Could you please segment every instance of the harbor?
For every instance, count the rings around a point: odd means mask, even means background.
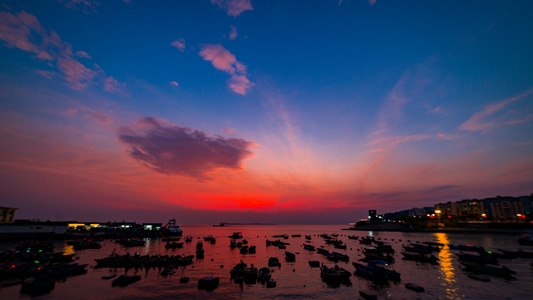
[[[38,299],[127,299],[151,299],[200,298],[223,299],[312,298],[359,299],[444,299],[529,299],[533,281],[532,258],[528,256],[533,247],[519,244],[520,234],[477,234],[433,232],[342,231],[342,225],[242,225],[222,226],[203,225],[199,226],[181,226],[182,235],[171,238],[133,238],[139,244],[127,243],[121,238],[100,238],[96,242],[100,247],[82,247],[82,237],[44,241],[53,247],[52,252],[61,254],[71,265],[78,265],[78,272],[56,269],[54,274],[61,274],[49,291],[42,292]],[[0,291],[1,299],[18,299],[31,295],[13,280],[18,278],[2,278],[3,287]],[[498,265],[483,269],[465,261],[471,255],[481,255],[479,249],[499,254]],[[402,253],[427,250],[421,245],[435,245],[431,253],[436,259],[432,263],[407,257]],[[23,241],[2,242],[2,249],[10,249],[22,245]],[[259,270],[269,270],[269,280],[260,280]],[[388,271],[390,279],[371,266],[376,265]],[[513,271],[508,277],[497,271],[503,268]],[[377,257],[378,253],[388,253],[390,260]],[[180,248],[165,247],[170,243],[181,243]],[[241,263],[242,273],[234,272]],[[42,268],[53,264],[42,262]],[[271,258],[276,258],[278,263],[270,262]],[[458,248],[461,244],[472,248]],[[506,257],[502,251],[509,251]]]

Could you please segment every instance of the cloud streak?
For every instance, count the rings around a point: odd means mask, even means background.
[[[131,157],[157,172],[169,175],[182,175],[196,178],[200,180],[210,179],[206,174],[217,169],[222,168],[237,170],[241,169],[243,160],[254,154],[249,150],[255,143],[242,139],[232,138],[226,139],[219,136],[209,136],[201,131],[169,124],[168,122],[148,117],[137,122],[134,126],[122,128],[119,133],[119,140],[128,146]]]
[[[171,46],[177,48],[179,51],[184,52],[186,47],[186,44],[184,39],[180,39],[173,41],[171,44]]]
[[[245,11],[249,10],[253,10],[253,8],[250,0],[211,0],[211,3],[226,11],[229,16],[237,17]]]
[[[203,46],[199,54],[203,59],[210,62],[217,69],[225,72],[231,75],[229,86],[234,92],[242,95],[246,95],[247,91],[252,87],[253,83],[248,79],[246,66],[241,62],[237,61],[236,57],[221,45],[219,44],[209,44]]]
[[[486,132],[500,125],[499,121],[490,120],[489,118],[503,109],[512,103],[520,100],[529,96],[533,93],[533,89],[530,89],[522,93],[506,99],[491,104],[482,109],[482,110],[475,113],[465,122],[460,126],[461,130],[469,131],[473,131]],[[512,122],[507,125],[519,124],[516,122]]]
[[[105,77],[104,72],[98,67],[92,69],[79,62],[75,57],[87,59],[92,58],[89,54],[81,50],[73,53],[71,45],[61,40],[61,39],[54,30],[47,31],[43,28],[37,18],[33,15],[23,11],[16,14],[12,14],[5,12],[0,12],[0,38],[7,46],[16,48],[33,54],[40,60],[44,60],[51,64],[54,63],[61,73],[65,81],[69,83],[70,87],[75,90],[80,90],[84,89],[94,82],[97,77],[101,76]],[[108,77],[104,82],[104,90],[115,93],[117,93],[117,87],[121,85],[113,77]],[[111,88],[110,78],[115,81],[112,83],[115,88]]]

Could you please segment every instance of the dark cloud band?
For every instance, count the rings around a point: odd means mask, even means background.
[[[176,174],[189,176],[201,179],[209,179],[207,173],[218,168],[240,169],[243,160],[253,155],[249,149],[254,143],[242,139],[232,138],[225,138],[218,136],[209,136],[201,131],[169,124],[148,116],[132,126],[122,128],[119,133],[119,140],[128,146],[131,156],[157,172],[170,175]]]

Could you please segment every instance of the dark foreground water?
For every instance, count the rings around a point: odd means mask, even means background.
[[[500,264],[516,271],[516,280],[507,280],[492,276],[490,283],[470,279],[461,268],[456,255],[457,251],[445,246],[438,255],[441,263],[434,265],[404,260],[401,255],[402,245],[417,242],[432,241],[446,244],[468,244],[484,247],[488,250],[502,248],[513,250],[521,248],[517,242],[518,234],[475,234],[342,231],[343,225],[329,226],[231,226],[223,227],[201,226],[183,226],[184,234],[193,236],[193,242],[184,245],[183,249],[165,250],[165,242],[149,239],[144,247],[125,248],[110,240],[104,240],[102,249],[77,251],[78,263],[89,263],[88,274],[68,278],[65,282],[56,283],[55,289],[48,294],[33,298],[20,293],[20,285],[0,288],[0,299],[125,299],[129,300],[138,299],[360,299],[359,290],[377,294],[378,299],[533,299],[533,271],[529,265],[533,259],[520,258],[509,260],[500,260]],[[304,235],[312,235],[311,243],[316,247],[323,246],[329,250],[350,255],[350,263],[338,262],[339,266],[353,272],[352,262],[364,257],[360,250],[364,247],[356,240],[348,239],[348,235],[371,236],[391,244],[396,251],[396,262],[390,266],[401,274],[401,283],[391,283],[387,286],[377,287],[368,280],[352,275],[351,284],[334,287],[329,286],[321,280],[319,268],[310,268],[308,260],[318,260],[329,266],[335,265],[320,254],[303,249],[302,245],[306,242]],[[196,241],[202,241],[205,235],[214,235],[217,239],[216,245],[204,242],[205,258],[201,260],[194,259],[193,264],[179,269],[172,276],[162,277],[157,269],[135,271],[129,270],[128,275],[137,274],[142,276],[141,280],[124,288],[111,286],[111,280],[101,280],[102,275],[111,273],[124,274],[124,269],[111,270],[107,268],[94,269],[95,263],[94,259],[106,257],[115,249],[118,254],[134,253],[147,254],[179,254],[190,255],[195,253]],[[268,289],[262,284],[240,285],[230,281],[230,269],[241,260],[259,268],[267,265],[268,257],[277,256],[282,264],[280,268],[273,268],[272,278],[277,282],[277,287]],[[239,249],[229,249],[229,235],[237,231],[241,231],[250,244],[258,246],[256,254],[240,254]],[[220,286],[212,291],[198,290],[197,280],[209,275],[220,277]],[[347,250],[341,250],[325,244],[324,239],[317,235],[325,233],[330,234],[336,233],[347,245]],[[284,251],[273,246],[266,246],[266,239],[273,240],[272,235],[289,234],[289,239],[283,241],[290,243]],[[405,283],[415,283],[425,288],[425,292],[419,293],[406,289]],[[285,251],[296,253],[296,263],[287,263],[284,259]],[[191,278],[189,283],[180,283],[179,279],[184,276]],[[63,247],[62,242],[58,242],[57,248]],[[294,234],[301,234],[301,237],[290,237]]]

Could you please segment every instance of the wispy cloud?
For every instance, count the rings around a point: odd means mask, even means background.
[[[184,52],[184,51],[186,47],[185,40],[183,39],[179,39],[172,42],[171,45],[172,46],[178,49],[179,51]]]
[[[133,126],[121,128],[119,135],[119,140],[128,146],[131,156],[153,170],[163,174],[173,175],[178,174],[192,177],[202,180],[209,179],[207,173],[219,168],[236,169],[241,169],[242,161],[254,154],[250,150],[254,143],[242,139],[232,138],[226,139],[219,136],[209,136],[201,131],[173,125],[165,121],[148,117],[139,121]]]
[[[245,11],[249,10],[253,10],[253,8],[250,0],[211,0],[211,3],[218,6],[220,8],[227,11],[227,14],[231,16],[236,17],[238,16]]]
[[[368,3],[372,6],[376,4],[377,0],[368,0]]]
[[[97,66],[92,69],[78,61],[75,56],[82,58],[90,58],[89,54],[83,51],[78,51],[73,54],[71,45],[61,40],[57,33],[52,30],[48,31],[43,28],[37,18],[31,14],[24,11],[14,15],[6,12],[0,12],[0,38],[7,46],[17,48],[35,55],[37,59],[46,61],[51,64],[54,63],[63,76],[63,79],[68,82],[71,88],[75,90],[82,90],[91,84],[97,76],[105,76],[104,72]],[[116,93],[117,89],[111,89],[108,80],[104,80],[104,90]],[[118,87],[118,81],[114,80],[114,85]],[[51,74],[49,71],[40,74]]]
[[[490,119],[490,117],[502,110],[512,103],[518,101],[527,97],[533,94],[533,89],[530,89],[522,93],[489,105],[482,109],[482,110],[475,113],[465,122],[460,126],[460,130],[473,131],[486,132],[496,127],[501,126],[502,122],[496,120]],[[513,125],[512,123],[506,125]]]
[[[80,10],[85,13],[96,12],[97,8],[99,5],[99,1],[95,0],[59,0],[59,2],[61,2],[65,3],[65,6],[69,8]]]
[[[176,87],[179,87],[179,83],[176,81],[171,81],[169,84]]]
[[[97,73],[79,62],[70,56],[58,58],[57,63],[58,68],[64,75],[65,80],[70,83],[71,87],[76,90],[81,90],[87,87],[93,80]]]
[[[76,56],[82,58],[86,58],[91,59],[92,57],[87,53],[83,51],[79,50],[80,51],[76,51]]]
[[[247,77],[247,70],[245,65],[237,60],[235,56],[226,49],[221,44],[209,44],[202,47],[202,49],[199,53],[204,60],[211,62],[214,67],[231,75],[230,88],[236,93],[243,95],[251,88],[253,84]]]
[[[128,96],[128,94],[126,91],[126,85],[123,83],[121,83],[111,76],[110,76],[105,79],[104,86],[104,90],[109,92],[123,96]]]
[[[526,118],[510,120],[505,122],[505,125],[515,125],[519,124],[526,123],[533,121],[533,114],[531,114],[525,117]]]
[[[70,108],[64,111],[63,110],[63,114],[71,117],[79,117],[81,116],[91,120],[97,123],[99,123],[105,125],[112,123],[112,121],[104,112],[96,110],[91,108],[85,107],[82,107],[78,108]]]
[[[235,40],[238,36],[238,34],[236,26],[232,25],[230,25],[229,39],[231,40]]]

